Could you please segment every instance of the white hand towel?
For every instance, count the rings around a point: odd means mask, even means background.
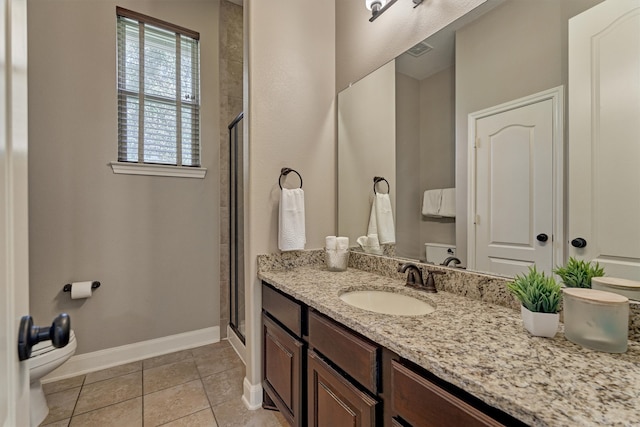
[[[367,230],[367,235],[369,235],[373,234],[377,235],[378,232],[377,227],[377,220],[376,209],[375,204],[376,206],[376,200],[375,195],[371,206],[371,208],[369,222]]]
[[[279,211],[279,223],[278,246],[281,251],[303,250],[306,242],[305,227],[304,194],[302,188],[292,189],[283,188],[281,192]]]
[[[439,215],[446,217],[455,217],[456,215],[455,188],[448,188],[442,190],[442,197],[439,211]]]
[[[422,210],[422,215],[434,217],[440,217],[439,212],[442,196],[442,189],[435,189],[431,190],[424,191]]]
[[[380,246],[379,242],[378,235],[374,234],[371,234],[367,236],[367,244],[364,248],[365,253],[368,253],[380,255],[384,252]]]
[[[364,251],[366,253],[378,254],[382,254],[382,250],[380,246],[379,247],[379,242],[377,234],[371,234],[367,236],[362,236],[358,237],[357,242],[361,247]]]
[[[349,238],[347,237],[337,237],[336,240],[336,249],[340,251],[341,250],[347,250],[349,246]]]
[[[326,236],[325,239],[325,248],[328,250],[335,250],[337,247],[337,237],[335,236]]]
[[[377,226],[377,233],[380,244],[388,244],[395,243],[395,231],[393,215],[390,198],[388,193],[380,194],[382,193],[376,193],[374,200],[375,211]]]

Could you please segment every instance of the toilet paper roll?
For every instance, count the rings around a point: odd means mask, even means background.
[[[92,281],[84,281],[82,282],[76,282],[72,283],[71,290],[71,299],[77,299],[90,298],[92,295]]]

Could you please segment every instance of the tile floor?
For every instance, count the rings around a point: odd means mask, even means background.
[[[43,385],[50,412],[41,426],[55,427],[70,426],[126,427],[131,426],[163,426],[172,427],[181,426],[204,427],[242,426],[289,427],[280,413],[261,409],[249,412],[241,401],[242,387],[245,371],[243,363],[228,342],[224,340],[218,343],[135,362]]]

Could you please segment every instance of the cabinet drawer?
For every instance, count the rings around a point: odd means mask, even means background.
[[[467,427],[484,426],[501,426],[503,425],[476,408],[445,390],[431,381],[392,359],[392,412],[413,426],[436,427],[454,427],[463,426]]]
[[[298,337],[302,337],[302,305],[263,283],[262,290],[262,305],[263,309]]]
[[[311,350],[308,354],[308,423],[308,427],[341,426],[352,426],[371,427],[376,426],[376,414],[378,401],[356,387],[326,363]]]
[[[379,346],[359,336],[333,321],[309,309],[309,345],[320,353],[374,394],[378,393],[378,380]]]

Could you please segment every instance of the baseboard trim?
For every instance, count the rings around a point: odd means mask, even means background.
[[[73,356],[65,363],[42,379],[43,384],[68,378],[104,369],[123,364],[141,360],[173,352],[213,343],[220,341],[220,327],[217,326],[130,344]]]
[[[236,334],[230,326],[227,326],[227,338],[229,342],[243,362],[246,367],[246,347],[245,345]]]
[[[248,379],[245,376],[243,383],[243,388],[244,392],[242,397],[242,401],[249,410],[255,410],[261,408],[262,404],[262,394],[263,390],[261,384],[254,385],[250,383]]]

